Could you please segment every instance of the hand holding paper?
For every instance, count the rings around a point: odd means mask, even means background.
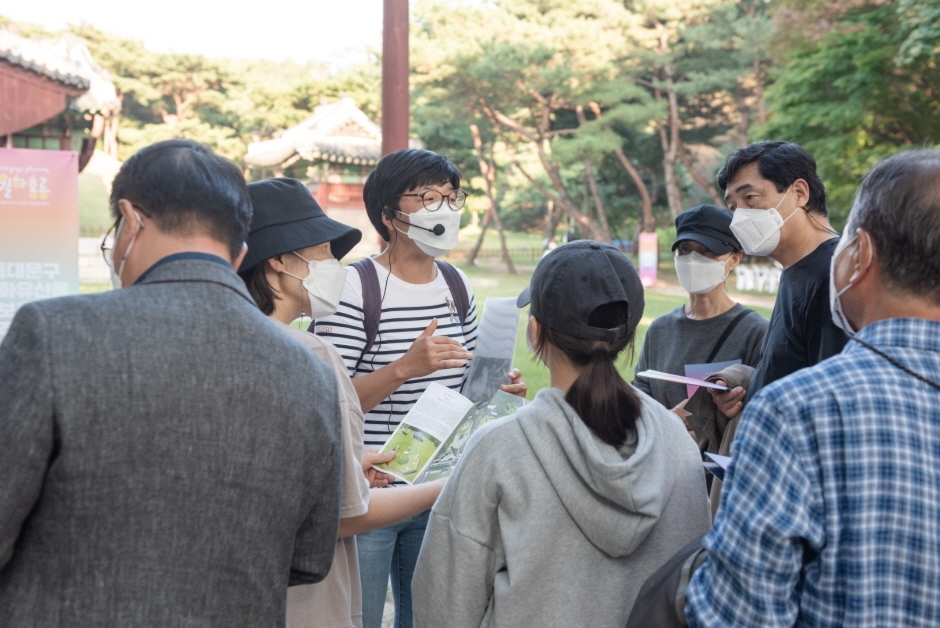
[[[729,390],[727,386],[723,382],[719,383],[715,383],[703,380],[677,375],[662,372],[655,370],[647,370],[636,374],[637,377],[641,377],[649,379],[656,379],[678,383],[698,386],[725,391]]]

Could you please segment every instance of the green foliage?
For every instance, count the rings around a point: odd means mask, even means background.
[[[417,0],[411,29],[412,133],[428,148],[451,156],[464,174],[464,187],[474,194],[467,208],[478,213],[485,207],[484,182],[469,128],[477,125],[485,154],[495,161],[494,195],[507,228],[542,232],[549,198],[565,200],[570,211],[562,229],[572,222],[571,213],[581,213],[596,225],[599,219],[591,184],[595,184],[613,238],[633,238],[642,214],[642,196],[620,158],[625,156],[651,197],[653,216],[660,227],[672,225],[669,201],[679,195],[683,207],[711,201],[712,179],[725,154],[743,143],[777,136],[798,141],[814,154],[828,191],[835,225],[840,226],[859,180],[880,158],[904,148],[940,144],[940,4],[933,0],[539,0]],[[153,52],[139,43],[81,24],[69,30],[86,40],[94,58],[111,73],[123,99],[120,135],[122,159],[153,141],[174,137],[195,138],[240,164],[249,142],[266,139],[306,118],[319,103],[349,94],[372,120],[380,121],[381,69],[377,59],[334,75],[315,64],[223,59]],[[0,25],[28,36],[50,37],[57,34],[0,18]],[[670,139],[674,113],[679,142]]]
[[[899,65],[900,52],[915,28],[901,20],[895,7],[875,3],[843,12],[830,31],[812,45],[805,46],[777,71],[775,84],[768,90],[768,103],[775,114],[762,131],[766,136],[790,138],[802,144],[815,156],[829,196],[828,208],[837,226],[841,226],[850,207],[854,191],[863,176],[878,160],[897,151],[940,142],[940,112],[936,105],[940,92],[940,74],[936,70],[936,58],[922,54]]]

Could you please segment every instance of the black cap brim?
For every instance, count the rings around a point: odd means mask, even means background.
[[[679,244],[683,241],[691,240],[699,243],[706,247],[712,253],[718,255],[722,255],[733,252],[737,252],[737,249],[732,245],[712,236],[700,233],[690,233],[681,235],[674,243],[671,250],[675,251]]]
[[[363,234],[360,230],[341,223],[323,215],[298,221],[268,226],[248,236],[248,252],[239,270],[247,270],[266,259],[330,241],[332,253],[336,259],[342,259],[361,239]]]
[[[527,286],[519,295],[517,298],[516,304],[518,308],[522,308],[530,304],[530,296],[531,288]]]

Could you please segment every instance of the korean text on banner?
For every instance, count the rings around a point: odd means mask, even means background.
[[[20,149],[0,149],[0,341],[6,333],[17,309],[25,303],[40,299],[78,293],[78,157],[76,153],[65,151]]]

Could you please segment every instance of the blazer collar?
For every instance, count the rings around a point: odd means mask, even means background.
[[[159,261],[142,277],[133,285],[144,285],[162,283],[193,282],[204,282],[215,283],[230,288],[256,307],[256,303],[249,293],[243,281],[230,266],[207,260],[182,257],[178,259],[167,259]]]

